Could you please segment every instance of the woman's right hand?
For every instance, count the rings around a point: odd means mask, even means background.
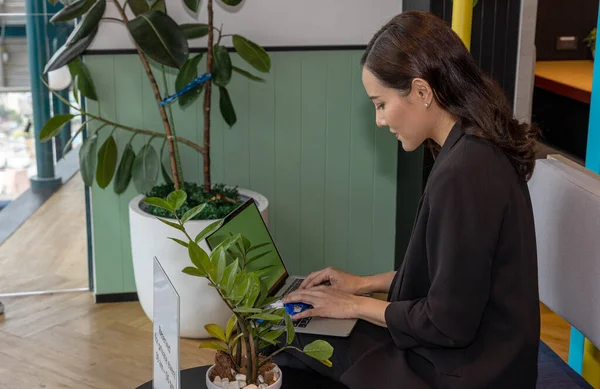
[[[308,289],[323,284],[330,284],[330,286],[343,292],[351,294],[359,294],[367,292],[364,289],[366,281],[365,277],[353,275],[331,267],[327,267],[327,268],[311,273],[302,283],[298,289]]]

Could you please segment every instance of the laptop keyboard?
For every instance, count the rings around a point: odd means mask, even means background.
[[[282,293],[282,297],[298,289],[302,283],[304,279],[297,279],[292,283],[288,286],[288,288]],[[299,320],[293,320],[292,322],[294,327],[298,328],[305,328],[312,319],[312,317],[308,317],[310,318],[306,318]],[[284,320],[283,320],[277,324],[280,326],[284,326],[286,325]],[[312,306],[309,307],[312,308]]]

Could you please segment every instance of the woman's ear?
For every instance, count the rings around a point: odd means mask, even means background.
[[[433,98],[433,93],[431,88],[428,82],[421,78],[415,78],[412,82],[412,89],[416,94],[420,102],[422,102],[427,108],[431,105]]]

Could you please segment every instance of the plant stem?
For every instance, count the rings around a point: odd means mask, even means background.
[[[123,21],[119,19],[110,17],[103,17],[102,20],[105,21],[110,21],[117,22],[123,24]]]
[[[177,168],[181,175],[180,176],[181,182],[179,183],[180,187],[183,187],[183,171],[181,163],[180,152],[179,154],[178,146],[175,149],[175,157]],[[176,137],[176,130],[174,121],[173,116],[171,104],[169,104],[168,107],[170,123],[171,123],[173,136]],[[161,64],[162,70],[165,93],[168,97],[169,93],[170,95],[166,75],[165,66]]]
[[[300,352],[304,354],[303,350],[300,349],[294,346],[285,346],[272,353],[270,356],[266,357],[266,359],[258,365],[259,369],[270,360],[272,360],[273,357],[287,349],[295,349]]]
[[[111,125],[127,131],[134,132],[138,134],[142,134],[164,138],[167,138],[167,135],[157,132],[122,125],[118,123],[105,119],[100,116],[89,113],[85,111],[80,108],[73,105],[49,87],[49,86],[42,78],[42,81],[51,92],[55,96],[61,101],[73,109],[78,111],[82,115],[87,116],[93,119],[101,121],[107,125]],[[204,149],[199,145],[184,138],[172,138],[177,141],[187,145],[195,149],[201,153],[204,153]]]
[[[250,383],[256,383],[257,375],[257,360],[254,359],[258,357],[255,353],[255,348],[254,339],[251,331],[249,331],[248,343],[250,347],[247,353],[247,379],[250,378],[247,382]],[[251,358],[248,358],[248,354],[249,356]]]
[[[203,155],[204,171],[204,188],[206,192],[210,192],[211,187],[210,162],[210,125],[211,103],[212,82],[209,81],[206,85],[204,97],[204,151]],[[207,6],[208,10],[208,32],[207,55],[207,73],[212,74],[213,68],[213,51],[214,33],[213,29],[214,25],[213,16],[213,0],[208,0]]]
[[[179,183],[181,182],[179,175],[179,172],[175,157],[176,153],[175,149],[179,146],[174,142],[174,138],[172,133],[171,124],[168,119],[164,106],[158,106],[158,107],[165,130],[168,141],[172,174],[173,174],[173,179],[175,186],[175,191],[180,189]],[[148,60],[146,56],[137,44],[135,46],[143,66],[146,72],[153,90],[157,104],[161,103],[162,99],[157,82],[150,67]],[[124,23],[128,23],[128,18],[124,10],[119,1],[113,2],[120,13]]]
[[[241,364],[242,348],[242,344],[239,340],[236,345],[236,362],[237,366],[240,366]],[[238,325],[238,330],[241,334],[241,331],[242,333],[241,326],[238,322],[237,327]]]

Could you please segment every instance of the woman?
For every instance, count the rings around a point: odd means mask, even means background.
[[[328,338],[334,347],[334,367],[330,369],[296,354],[305,364],[354,388],[535,388],[540,325],[534,221],[527,183],[534,169],[536,130],[514,120],[502,91],[478,69],[472,57],[459,38],[443,21],[430,14],[419,12],[405,12],[395,17],[372,38],[362,59],[364,88],[375,105],[377,126],[389,128],[406,151],[413,151],[425,142],[433,142],[439,150],[420,204],[411,239],[402,265],[397,272],[360,277],[329,268],[309,275],[299,290],[289,295],[285,302],[305,302],[315,307],[293,317],[299,319],[307,316],[362,319],[348,339]],[[388,292],[388,302],[360,295],[373,292]],[[298,335],[300,346],[313,340],[311,336]]]

